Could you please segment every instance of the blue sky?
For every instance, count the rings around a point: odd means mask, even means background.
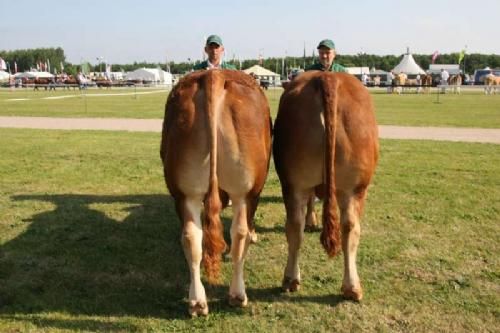
[[[202,58],[204,38],[213,33],[221,35],[226,48],[226,58],[238,57],[242,59],[257,58],[260,52],[265,57],[281,57],[285,55],[301,56],[305,44],[307,55],[311,54],[320,39],[333,38],[339,54],[355,54],[360,52],[399,55],[405,52],[407,45],[413,53],[431,53],[437,50],[443,53],[458,52],[467,45],[467,53],[500,54],[499,26],[500,16],[500,0],[471,1],[461,0],[429,0],[411,1],[381,0],[377,1],[359,0],[338,1],[334,0],[297,1],[269,0],[236,1],[214,0],[210,1],[128,0],[113,1],[103,0],[76,1],[72,0],[18,0],[14,1],[0,0],[0,50],[10,50],[43,47],[63,47],[69,62],[78,63],[83,59],[95,63],[96,58],[102,56],[108,63],[131,63],[135,61],[162,62],[166,60],[183,61]]]

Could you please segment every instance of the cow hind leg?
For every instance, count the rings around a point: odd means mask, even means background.
[[[182,244],[185,256],[188,264],[190,275],[189,300],[189,314],[194,317],[200,315],[204,316],[208,314],[208,308],[204,286],[201,281],[200,264],[202,260],[202,239],[203,235],[200,215],[202,207],[201,198],[196,199],[188,199],[176,200],[177,210],[180,214],[183,221]]]
[[[288,246],[288,257],[283,279],[282,286],[283,290],[289,292],[294,292],[300,289],[300,270],[298,262],[300,248],[304,238],[304,234],[306,211],[306,207],[311,197],[314,198],[313,191],[299,191],[295,192],[291,191],[284,195],[287,216],[286,219],[286,235]]]
[[[314,194],[308,199],[307,206],[306,218],[305,229],[307,231],[315,231],[319,230],[318,219],[317,221],[317,216],[314,209],[315,205],[316,197]]]
[[[339,205],[341,216],[342,240],[342,246],[344,261],[344,276],[341,290],[345,298],[357,301],[361,300],[363,295],[359,277],[357,272],[356,259],[357,252],[360,236],[360,217],[363,207],[366,194],[366,189],[350,194],[340,193]]]
[[[233,306],[245,307],[247,305],[248,301],[245,289],[244,274],[244,262],[251,239],[251,235],[249,230],[247,218],[247,204],[248,204],[244,198],[233,198],[233,219],[230,232],[231,236],[231,255],[233,267],[233,274],[229,292],[229,303]]]

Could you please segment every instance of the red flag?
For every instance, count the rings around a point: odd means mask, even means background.
[[[432,64],[434,64],[436,59],[439,55],[439,52],[436,50],[432,55]]]

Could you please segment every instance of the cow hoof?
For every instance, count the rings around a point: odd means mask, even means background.
[[[229,295],[229,304],[234,307],[240,307],[242,308],[246,307],[248,303],[248,299],[246,295],[236,295],[238,296]]]
[[[316,224],[306,224],[305,227],[305,231],[308,232],[316,232],[320,230],[320,226]]]
[[[282,287],[283,291],[288,292],[295,292],[299,290],[300,288],[300,283],[297,279],[293,279],[286,277],[285,276],[282,283]]]
[[[255,230],[254,230],[249,233],[250,241],[251,242],[249,243],[254,244],[258,242],[257,232],[256,234]]]
[[[359,285],[359,287],[351,287],[343,286],[341,289],[342,294],[345,299],[356,301],[361,301],[361,300],[363,296],[362,289]]]
[[[192,301],[190,303],[189,309],[189,313],[191,317],[206,316],[208,315],[208,306],[206,302]]]

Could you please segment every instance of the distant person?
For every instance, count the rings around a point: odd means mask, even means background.
[[[417,74],[415,81],[417,86],[417,94],[421,92],[422,90],[422,86],[421,88],[422,82],[420,74]]]
[[[394,90],[394,83],[395,85],[394,79],[395,77],[393,71],[389,71],[387,75],[387,81],[386,83],[387,87],[387,91],[388,93],[392,93]]]
[[[204,61],[196,65],[192,68],[195,70],[223,69],[236,70],[236,67],[224,61],[223,62],[224,48],[222,41],[220,37],[216,35],[212,35],[207,38],[204,50],[208,56],[208,60]]]
[[[368,82],[368,76],[367,74],[363,72],[361,76],[361,80],[364,86],[366,86]]]
[[[318,51],[318,58],[319,62],[317,62],[309,66],[305,69],[306,71],[315,70],[335,72],[346,72],[345,67],[339,64],[334,62],[336,55],[335,45],[333,41],[329,39],[325,39],[320,41],[317,47]]]
[[[446,85],[448,84],[449,74],[445,69],[441,69],[440,77],[441,79],[441,85]]]
[[[82,89],[86,89],[87,87],[87,80],[85,76],[82,72],[79,72],[77,76],[77,81],[79,85],[80,90]]]
[[[441,89],[442,93],[445,93],[446,89],[446,87],[444,87],[448,85],[449,74],[446,70],[442,68],[441,70],[440,77],[440,84],[442,87]]]

